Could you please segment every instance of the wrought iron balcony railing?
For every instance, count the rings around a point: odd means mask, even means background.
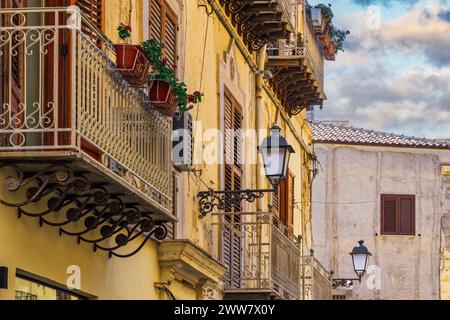
[[[0,159],[12,159],[37,158],[56,156],[66,159],[71,155],[108,176],[109,181],[115,181],[118,187],[111,188],[115,194],[125,186],[126,194],[138,197],[139,203],[158,218],[166,221],[171,219],[172,198],[171,177],[171,119],[159,115],[146,100],[145,92],[137,88],[130,87],[116,70],[112,44],[102,32],[85,19],[77,7],[62,8],[0,9],[0,66],[2,71],[0,85]]]
[[[332,274],[312,255],[307,256],[301,256],[301,290],[302,300],[331,300],[332,296]]]
[[[278,219],[275,212],[246,212],[241,213],[218,213],[212,215],[218,217],[219,221],[216,225],[220,227],[222,236],[223,260],[230,267],[224,280],[226,287],[226,296],[232,299],[243,297],[250,293],[274,297],[280,299],[300,299],[300,269],[301,257],[299,239],[288,232],[287,228]]]

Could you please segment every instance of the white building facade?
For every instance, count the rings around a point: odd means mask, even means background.
[[[314,254],[333,275],[334,279],[349,279],[356,278],[349,253],[359,240],[363,240],[372,254],[368,270],[361,283],[355,280],[351,288],[341,286],[333,290],[333,299],[439,299],[448,297],[448,253],[450,228],[450,166],[450,148],[448,142],[414,138],[350,127],[345,124],[336,124],[324,122],[317,122],[312,125],[314,136],[318,171],[313,184],[313,220]]]

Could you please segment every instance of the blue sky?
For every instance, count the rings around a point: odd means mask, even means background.
[[[315,116],[317,120],[348,120],[352,126],[392,132],[419,137],[438,138],[450,138],[450,0],[333,0],[323,1],[309,0],[310,4],[331,3],[335,16],[333,22],[338,28],[351,30],[351,34],[345,45],[345,52],[340,52],[335,62],[326,62],[326,81],[325,88],[328,98],[322,111],[316,110]],[[380,11],[379,27],[374,23],[374,8]]]

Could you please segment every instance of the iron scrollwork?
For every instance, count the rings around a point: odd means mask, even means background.
[[[141,211],[136,205],[125,203],[119,195],[109,193],[103,186],[94,184],[84,174],[75,172],[65,165],[51,165],[36,173],[26,174],[16,165],[6,165],[2,168],[8,167],[14,174],[7,176],[4,182],[6,190],[10,192],[25,191],[25,200],[14,203],[0,199],[0,204],[11,207],[17,208],[18,217],[26,216],[38,219],[40,227],[47,225],[59,229],[60,236],[64,235],[76,237],[78,244],[84,242],[92,245],[94,252],[99,250],[107,252],[110,258],[114,256],[124,258],[130,257],[140,251],[151,237],[160,240],[166,239],[167,229],[165,225],[154,221],[151,213]],[[124,254],[121,249],[125,247],[135,240],[139,240],[137,247],[131,252]],[[42,203],[46,204],[43,210]],[[110,244],[111,238],[115,240]]]
[[[207,214],[212,212],[215,210],[221,211],[225,211],[240,207],[242,202],[245,201],[251,203],[255,201],[264,197],[265,193],[272,193],[276,190],[268,189],[262,190],[233,190],[217,191],[211,190],[198,193],[199,202],[200,218],[204,218]]]
[[[354,281],[360,281],[360,279],[333,279],[332,281],[332,285],[333,289],[336,289],[340,287],[349,288],[349,289],[353,287],[354,283]]]
[[[289,33],[285,28],[282,19],[280,19],[278,24],[272,24],[271,29],[275,25],[278,29],[270,31],[264,28],[265,22],[264,20],[258,19],[260,15],[260,11],[264,11],[269,14],[274,14],[279,13],[278,6],[275,2],[269,3],[261,3],[257,5],[260,5],[259,12],[255,6],[257,1],[231,0],[220,0],[220,4],[224,9],[226,14],[230,16],[232,21],[238,32],[242,37],[250,52],[258,51],[271,40],[280,38],[275,31],[283,33],[287,36]]]

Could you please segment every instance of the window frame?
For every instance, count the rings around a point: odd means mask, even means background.
[[[98,298],[95,296],[87,293],[80,290],[74,289],[72,290],[65,286],[55,281],[49,279],[18,268],[16,269],[15,278],[19,278],[26,281],[32,282],[57,291],[74,296],[81,300],[95,300]]]
[[[380,221],[380,229],[381,235],[386,236],[416,236],[416,195],[394,194],[381,194]],[[401,232],[400,213],[400,199],[412,199],[411,218],[411,232],[405,233],[407,232]],[[396,205],[396,232],[385,231],[385,214],[384,207],[386,199],[391,199],[395,197]]]

